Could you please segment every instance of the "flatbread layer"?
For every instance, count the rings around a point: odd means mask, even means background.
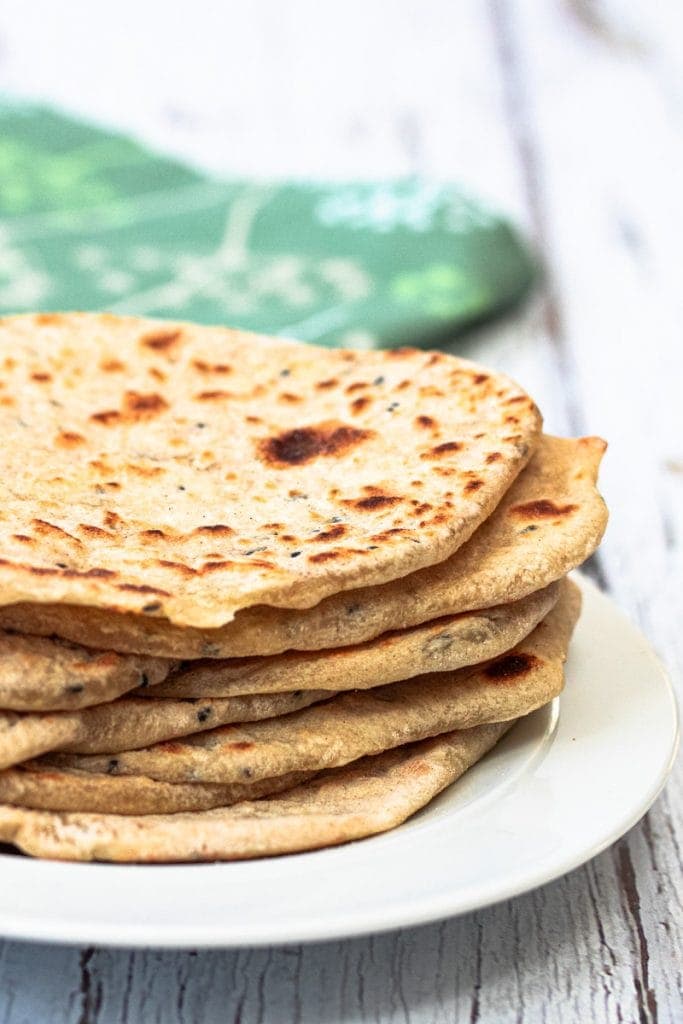
[[[561,592],[558,582],[513,604],[444,617],[410,629],[390,632],[364,644],[312,652],[289,652],[268,657],[190,662],[160,685],[138,693],[151,699],[223,697],[242,694],[290,691],[297,689],[321,689],[338,691],[370,688],[432,672],[449,671],[491,659],[509,650],[530,633],[555,605]]]
[[[110,701],[124,693],[137,688],[143,688],[140,692],[164,679],[175,663],[169,660],[137,655],[123,655],[110,651],[94,650],[59,639],[22,635],[0,631],[0,709],[20,711],[52,711],[77,709]]]
[[[464,543],[491,512],[528,459],[540,436],[541,417],[530,397],[508,378],[448,354],[406,348],[380,352],[331,350],[223,328],[86,313],[8,317],[0,321],[3,400],[0,404],[0,602],[66,603],[162,618],[178,626],[213,628],[229,623],[237,610],[259,604],[305,608],[340,590],[386,582],[445,559]]]
[[[556,606],[531,635],[506,654],[482,666],[434,674],[365,691],[346,692],[320,705],[274,720],[214,729],[199,735],[128,752],[119,752],[114,756],[69,757],[61,754],[52,760],[59,766],[99,772],[143,775],[169,782],[200,782],[228,783],[253,781],[297,771],[318,770],[343,765],[361,757],[449,731],[509,720],[526,714],[552,700],[563,688],[563,667],[569,640],[580,610],[580,590],[568,580]]]
[[[116,776],[84,772],[73,769],[61,769],[33,761],[0,772],[0,802],[34,809],[114,814],[170,814],[185,811],[197,811],[228,806],[244,800],[253,800],[288,790],[312,777],[312,773],[294,773],[276,778],[261,780],[252,784],[218,785],[196,783],[184,784],[170,784],[140,776]]]
[[[271,716],[285,716],[294,711],[330,697],[329,691],[299,691],[294,693],[260,694],[201,701],[186,700],[150,702],[139,698],[123,697],[113,702],[72,712],[60,712],[44,714],[30,713],[0,712],[0,770],[53,750],[87,753],[106,751],[111,754],[120,750],[128,750],[211,728],[219,723],[255,721]]]
[[[319,776],[274,799],[244,802],[228,809],[190,813],[129,817],[110,814],[53,813],[0,804],[0,840],[11,843],[32,856],[64,860],[162,863],[245,859],[317,849],[376,834],[398,826],[447,787],[489,751],[513,723],[506,722],[450,733],[411,746],[404,746]]]
[[[510,603],[541,589],[582,563],[598,546],[607,524],[607,509],[596,488],[598,468],[606,446],[599,438],[562,439],[544,436],[528,467],[516,480],[493,513],[457,553],[440,563],[389,583],[333,594],[305,612],[260,606],[240,611],[233,622],[220,629],[179,629],[166,620],[138,615],[118,615],[100,610],[63,605],[20,604],[0,609],[0,625],[42,635],[54,634],[102,648],[184,658],[252,656],[280,653],[288,649],[307,650],[328,649],[364,642],[390,630],[404,629],[450,614]]]

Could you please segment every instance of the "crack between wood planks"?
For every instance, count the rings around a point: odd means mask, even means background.
[[[666,789],[658,802],[658,807],[662,820],[666,827],[674,850],[677,862],[683,872],[683,857],[675,826],[671,816],[668,797]]]
[[[525,1024],[527,1017],[526,1012],[525,993],[522,981],[522,973],[521,966],[524,960],[525,944],[522,940],[521,929],[521,914],[516,912],[513,901],[507,901],[506,908],[512,933],[513,951],[513,962],[515,966],[514,979],[516,991],[517,1009],[515,1024]]]
[[[79,956],[81,1009],[77,1024],[95,1024],[98,1015],[101,1008],[103,995],[102,983],[98,980],[94,980],[91,968],[91,962],[96,952],[95,947],[90,946],[83,948]]]
[[[273,962],[273,950],[268,948],[265,952],[265,961],[260,971],[256,987],[257,1005],[257,1019],[260,1024],[265,1021],[266,995],[266,978],[269,972]],[[255,950],[253,952],[254,959],[263,957],[263,952]]]
[[[124,989],[122,997],[121,1008],[120,1024],[128,1024],[134,970],[135,953],[131,952],[128,956]]]
[[[179,975],[176,993],[176,1011],[179,1021],[182,1021],[184,1017],[186,994],[188,981],[188,972]]]
[[[438,923],[437,928],[437,941],[435,957],[435,969],[434,973],[436,984],[436,992],[439,1003],[446,1003],[447,997],[444,991],[444,982],[447,977],[450,982],[450,969],[447,974],[444,967],[446,952],[446,930],[448,922],[445,920]],[[454,998],[457,1003],[459,988],[459,973],[456,967],[453,980],[454,982]]]
[[[482,983],[482,958],[483,928],[481,922],[477,921],[476,925],[477,933],[475,952],[473,990],[471,999],[470,1020],[470,1024],[478,1024],[480,1017],[480,999]]]
[[[291,953],[295,963],[292,981],[293,999],[293,1024],[301,1024],[303,1019],[302,992],[302,964],[304,953],[302,945],[297,945]]]
[[[577,376],[576,367],[568,345],[558,288],[553,268],[546,206],[543,200],[542,173],[536,131],[524,79],[524,66],[514,28],[510,0],[488,0],[494,41],[502,81],[503,99],[513,145],[520,171],[525,202],[528,211],[535,242],[543,263],[543,319],[546,334],[552,346],[562,382],[571,381],[574,386],[570,389],[564,388],[565,408],[570,429],[576,434],[583,433],[583,416],[574,395]]]
[[[242,1017],[246,995],[246,983],[244,971],[241,971],[241,976],[244,983],[241,991],[237,997],[231,1024],[242,1024]],[[228,987],[229,993],[229,998],[232,999],[233,994],[237,989],[239,959],[243,954],[239,951],[232,954],[230,958],[231,968],[231,973],[230,982]]]
[[[641,916],[640,900],[634,868],[627,840],[622,840],[616,847],[614,853],[619,884],[634,926],[639,955],[640,975],[633,969],[633,979],[639,1014],[639,1024],[658,1024],[658,1005],[654,989],[650,986],[649,967],[649,950]]]
[[[656,851],[656,845],[652,829],[651,812],[648,812],[643,818],[640,823],[641,832],[649,853],[650,863],[653,871],[657,876],[659,873],[659,866]],[[660,882],[658,877],[657,882],[659,894],[660,890]]]
[[[363,973],[364,961],[363,957],[359,954],[356,961],[357,994],[358,998],[358,1005],[363,1019],[366,1019],[365,990],[365,978]]]
[[[595,886],[595,865],[591,863],[585,867],[586,888],[597,932],[603,959],[602,969],[599,973],[600,982],[603,990],[605,1016],[609,1014],[610,1003],[613,993],[612,987],[607,979],[612,979],[614,969],[618,965],[614,950],[607,940],[599,909]],[[620,1012],[617,1003],[617,1012]]]
[[[391,992],[391,1005],[392,1018],[396,1017],[395,1009],[400,1006],[406,1024],[410,1024],[410,1012],[403,988],[402,981],[405,974],[405,942],[403,937],[400,933],[394,940],[391,970],[392,977]]]

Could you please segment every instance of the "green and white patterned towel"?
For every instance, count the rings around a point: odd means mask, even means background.
[[[506,309],[524,296],[533,280],[533,260],[509,224],[455,187],[412,180],[345,184],[261,183],[218,180],[144,148],[132,140],[37,106],[11,104],[0,107],[0,312],[107,309],[111,311],[233,325],[333,345],[362,347],[444,343],[472,324]]]

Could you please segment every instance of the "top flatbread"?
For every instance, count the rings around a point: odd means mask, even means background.
[[[363,643],[390,630],[405,629],[448,615],[517,601],[557,580],[582,562],[597,548],[607,523],[607,509],[595,486],[599,467],[606,445],[598,438],[563,439],[544,436],[531,461],[506,494],[495,511],[458,552],[444,562],[387,584],[334,594],[307,611],[255,607],[239,612],[234,622],[216,630],[180,629],[164,620],[142,616],[108,614],[96,609],[81,609],[71,606],[23,604],[0,609],[0,625],[43,635],[58,634],[72,640],[115,650],[141,652],[178,658],[227,657],[278,654],[288,649],[319,650]]]
[[[0,433],[0,601],[61,602],[162,617],[180,626],[218,627],[230,621],[238,609],[261,603],[286,607],[310,607],[328,595],[354,586],[383,583],[444,559],[457,549],[490,513],[527,460],[540,434],[540,416],[532,400],[514,382],[450,355],[403,349],[381,352],[328,350],[221,328],[91,314],[45,314],[0,320]]]

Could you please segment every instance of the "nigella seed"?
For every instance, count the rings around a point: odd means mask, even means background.
[[[146,672],[141,673],[139,687],[147,687],[149,684],[149,678]]]
[[[295,558],[301,555],[302,551],[298,550],[297,551],[291,552],[290,555],[291,558]]]
[[[206,427],[206,423],[204,422],[197,422],[196,421],[195,426],[200,429],[204,429]]]
[[[399,407],[400,403],[398,402],[392,402],[387,408],[387,412],[392,412]]]
[[[206,722],[212,713],[212,708],[208,707],[204,707],[197,712],[197,719],[200,724]]]
[[[66,693],[71,694],[78,694],[83,692],[86,687],[82,684],[71,684],[66,687]]]
[[[374,386],[379,386],[385,383],[385,379],[384,376],[378,376],[373,382]]]
[[[147,604],[142,607],[142,612],[147,613],[153,613],[161,609],[161,602],[152,602]]]
[[[291,370],[287,368],[284,369],[280,371],[280,376],[283,377],[287,377],[291,374]]]
[[[119,765],[119,760],[115,758],[109,760],[107,767],[107,773],[111,774],[115,774],[117,772]]]

